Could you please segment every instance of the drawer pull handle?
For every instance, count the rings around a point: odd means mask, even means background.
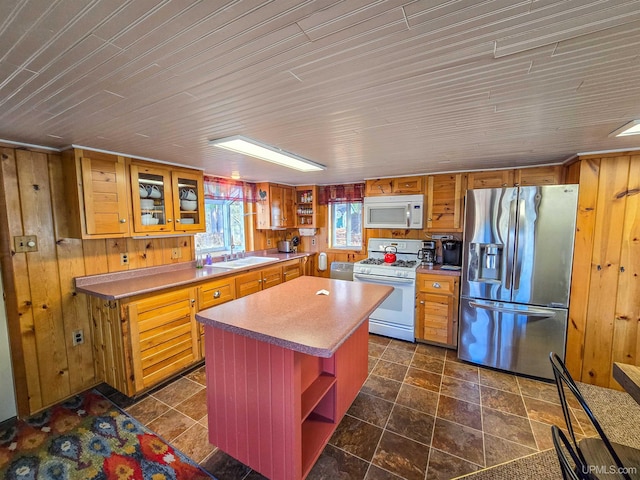
[[[441,288],[441,286],[439,282],[435,282],[431,285],[435,288]]]
[[[220,298],[221,294],[219,290],[218,290],[214,292],[213,297],[215,299],[216,299]]]
[[[127,219],[124,218],[120,219],[120,223],[124,224],[125,222],[126,224],[126,220]]]
[[[419,303],[423,305],[425,304],[425,301],[420,301]]]

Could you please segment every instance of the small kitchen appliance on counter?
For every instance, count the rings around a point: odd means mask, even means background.
[[[462,243],[457,240],[442,240],[443,265],[456,266],[461,266],[462,262]]]
[[[277,246],[279,253],[295,253],[299,244],[299,236],[294,236],[289,240],[284,240],[278,241]]]
[[[418,252],[418,257],[421,261],[423,266],[433,266],[435,262],[436,258],[436,245],[435,241],[422,241],[422,248]]]

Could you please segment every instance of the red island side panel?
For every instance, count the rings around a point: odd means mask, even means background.
[[[271,479],[298,480],[306,476],[366,379],[368,363],[368,321],[365,321],[344,343],[330,359],[315,357],[207,325],[205,331],[209,440],[213,445]],[[301,405],[302,393],[321,372],[336,376],[336,383],[319,400],[318,405],[303,426],[301,420]],[[320,418],[320,423],[314,423],[313,418]],[[317,417],[318,413],[328,418]]]

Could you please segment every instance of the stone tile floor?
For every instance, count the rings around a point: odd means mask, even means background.
[[[414,344],[370,334],[369,345],[369,376],[360,392],[309,475],[308,479],[445,479],[452,478],[551,448],[550,425],[565,425],[555,385],[482,368],[458,361],[454,351],[430,345]],[[170,383],[134,401],[116,392],[105,393],[134,417],[195,460],[220,480],[259,479],[265,478],[208,443],[204,365],[179,377]],[[577,419],[586,425],[578,410],[574,410]]]

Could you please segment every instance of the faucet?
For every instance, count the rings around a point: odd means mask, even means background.
[[[232,242],[230,246],[230,259],[234,259],[234,248],[239,246],[241,245],[236,245]],[[237,253],[235,254],[235,258],[238,258]]]

